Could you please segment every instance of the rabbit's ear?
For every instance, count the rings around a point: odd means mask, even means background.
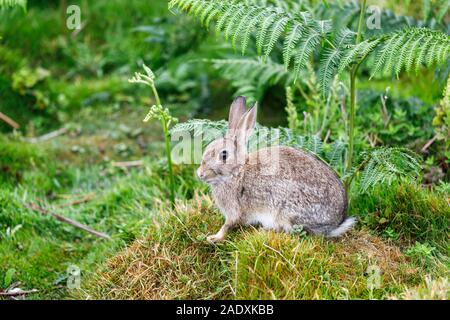
[[[236,130],[236,136],[238,144],[242,147],[246,146],[249,138],[253,131],[256,125],[257,109],[257,103],[255,103],[253,107],[244,114],[244,115],[239,122],[239,123]]]
[[[228,127],[228,134],[232,136],[235,135],[238,124],[241,119],[246,112],[246,98],[242,96],[238,96],[233,102],[230,108]]]

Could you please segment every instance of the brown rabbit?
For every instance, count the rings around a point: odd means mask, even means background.
[[[333,171],[326,164],[307,152],[289,147],[279,146],[265,148],[253,153],[247,154],[247,142],[255,126],[257,108],[256,104],[246,112],[246,97],[238,97],[233,103],[230,110],[228,131],[224,138],[217,139],[207,146],[200,166],[197,172],[199,178],[210,185],[215,202],[225,217],[225,223],[217,234],[208,237],[208,241],[213,242],[222,241],[230,229],[237,225],[260,225],[264,228],[291,233],[296,225],[313,234],[320,234],[330,237],[337,237],[350,230],[357,220],[352,217],[346,217],[347,201],[346,193],[341,182]]]

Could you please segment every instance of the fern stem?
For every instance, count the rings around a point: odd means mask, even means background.
[[[150,87],[151,87],[153,94],[155,98],[156,105],[160,106],[161,104],[161,100],[160,100],[158,92],[154,83],[151,83]]]
[[[361,43],[363,30],[365,15],[366,7],[367,0],[363,0],[363,2],[361,8],[360,16],[359,21],[357,34],[356,43],[357,44]]]
[[[347,172],[351,170],[352,166],[353,159],[354,145],[354,128],[355,124],[356,102],[356,69],[353,68],[350,72],[350,111],[348,116],[349,130],[348,136],[349,142],[348,140],[349,145],[347,158],[346,169]]]
[[[349,144],[347,157],[346,170],[348,173],[351,169],[353,164],[354,142],[355,117],[356,113],[356,80],[357,74],[359,67],[359,63],[358,65],[353,66],[350,72],[350,109],[348,123],[349,123],[348,144]],[[360,43],[362,39],[363,28],[365,19],[365,15],[367,0],[362,0],[361,10],[360,15],[356,40],[356,44]],[[345,182],[345,186],[348,193],[351,183],[351,179],[347,179]]]
[[[170,137],[168,125],[166,119],[162,119],[161,122],[163,128],[165,143],[165,148],[168,165],[169,176],[170,190],[170,201],[172,209],[174,208],[175,204],[175,184],[173,170],[171,155],[170,141]]]
[[[161,119],[165,143],[165,148],[166,156],[168,164],[169,182],[170,186],[170,201],[172,209],[174,208],[175,204],[175,185],[171,155],[170,137],[168,123],[167,119],[163,117]],[[155,99],[156,104],[161,106],[161,101],[158,92],[154,83],[151,83],[151,88],[153,92]]]

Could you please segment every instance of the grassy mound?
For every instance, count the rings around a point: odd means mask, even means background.
[[[361,219],[367,227],[380,233],[385,237],[405,242],[405,245],[411,245],[418,241],[424,243],[428,243],[435,246],[443,252],[448,251],[448,222],[450,218],[450,210],[448,194],[429,191],[424,189],[420,186],[411,184],[399,184],[388,188],[381,186],[368,194],[358,196],[352,203],[352,214],[361,216]]]
[[[225,243],[214,246],[206,243],[205,237],[220,227],[222,219],[207,196],[196,196],[192,201],[179,203],[175,211],[161,209],[150,229],[147,237],[136,241],[129,247],[111,259],[95,275],[85,282],[83,288],[74,295],[78,298],[101,299],[307,299],[404,298],[412,296],[416,286],[423,286],[416,289],[422,292],[427,286],[425,279],[426,270],[417,265],[394,244],[363,231],[355,231],[336,242],[319,237],[281,234],[248,228],[241,228],[232,233]]]

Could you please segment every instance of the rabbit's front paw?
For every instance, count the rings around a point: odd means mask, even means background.
[[[221,242],[223,241],[225,237],[223,233],[219,232],[219,233],[207,237],[207,241],[211,243],[216,243]]]

